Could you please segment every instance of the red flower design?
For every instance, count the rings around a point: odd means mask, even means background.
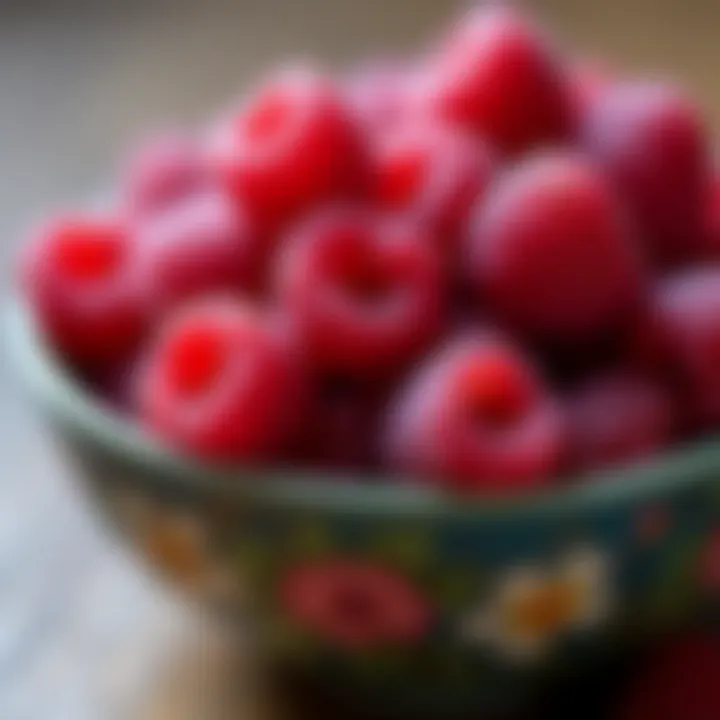
[[[424,633],[430,623],[431,611],[424,597],[407,580],[382,567],[361,561],[355,562],[331,560],[315,564],[293,568],[283,579],[280,590],[282,603],[295,620],[318,633],[329,641],[347,648],[362,648],[387,643],[402,643],[412,641]]]
[[[720,591],[720,529],[713,532],[707,545],[701,557],[701,565],[700,569],[701,575],[701,582],[705,588],[714,591]]]

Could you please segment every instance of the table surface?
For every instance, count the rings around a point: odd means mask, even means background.
[[[27,0],[0,5],[0,285],[9,289],[12,251],[33,219],[49,208],[86,196],[109,178],[124,147],[145,130],[169,121],[196,121],[237,92],[248,78],[280,55],[318,55],[343,62],[371,51],[421,42],[449,14],[453,3],[440,0],[226,0],[155,0],[106,0]],[[179,604],[106,535],[15,388],[5,355],[0,353],[0,650],[0,717],[6,720],[177,720],[297,717],[297,712],[275,706],[258,692],[241,650],[230,645],[212,623]],[[720,84],[716,79],[720,58],[720,2],[713,0],[546,0],[537,3],[573,46],[588,48],[591,55],[615,57],[617,65],[633,70],[657,69],[684,80],[703,100],[711,122],[720,121]]]

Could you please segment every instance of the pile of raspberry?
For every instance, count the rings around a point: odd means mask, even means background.
[[[676,84],[624,78],[566,54],[534,19],[511,8],[485,8],[466,14],[431,47],[413,58],[373,63],[334,76],[307,65],[285,65],[197,133],[169,132],[144,144],[123,168],[113,208],[102,212],[79,211],[55,217],[36,232],[21,262],[24,293],[49,343],[84,381],[118,402],[153,436],[184,453],[220,464],[255,464],[340,470],[366,477],[394,476],[463,493],[498,494],[530,491],[594,469],[627,465],[720,428],[720,183],[698,109]]]

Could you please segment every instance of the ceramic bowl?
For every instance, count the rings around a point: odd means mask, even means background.
[[[9,344],[20,376],[114,526],[162,571],[191,593],[250,619],[259,653],[361,703],[411,711],[503,707],[523,702],[554,677],[644,638],[696,619],[720,592],[720,441],[705,442],[630,469],[566,481],[548,493],[507,501],[453,498],[390,479],[321,476],[293,470],[238,469],[230,474],[199,466],[164,449],[119,412],[105,406],[71,377],[39,338],[29,314],[17,303],[9,312]]]

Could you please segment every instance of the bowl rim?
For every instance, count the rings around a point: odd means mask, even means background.
[[[75,380],[43,340],[30,310],[22,300],[15,296],[6,307],[5,325],[9,354],[23,386],[27,388],[35,401],[57,421],[111,453],[156,472],[146,474],[156,483],[184,485],[203,492],[235,496],[257,503],[317,510],[413,517],[422,516],[447,516],[487,520],[529,519],[549,516],[567,516],[617,504],[657,500],[665,494],[716,478],[720,469],[720,436],[662,454],[650,461],[630,467],[591,473],[556,486],[512,497],[456,496],[399,477],[385,476],[385,483],[361,474],[279,468],[267,470],[254,467],[221,469],[198,463],[161,444],[118,412],[114,412]]]

